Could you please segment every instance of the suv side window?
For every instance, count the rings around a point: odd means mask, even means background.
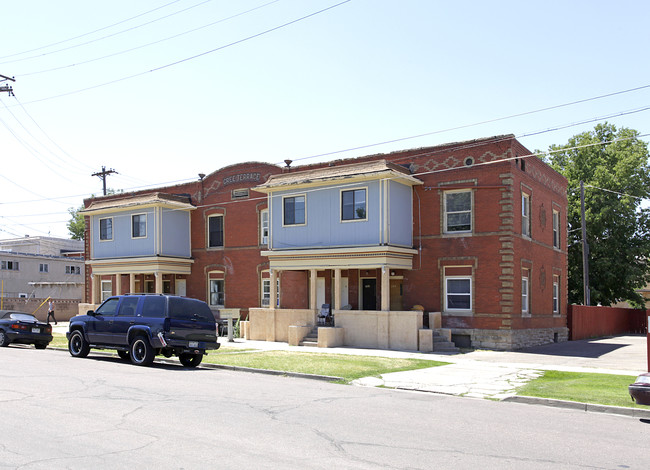
[[[159,296],[147,296],[143,298],[142,316],[146,317],[155,318],[163,318],[165,315],[165,297]]]
[[[184,298],[169,298],[169,315],[171,318],[184,319],[191,319],[195,318],[204,321],[214,321],[214,316],[206,303],[192,299]]]
[[[120,305],[118,313],[119,316],[135,316],[139,299],[138,297],[124,297]]]
[[[105,301],[101,306],[96,309],[96,313],[107,316],[115,315],[119,301],[119,298],[110,298]]]

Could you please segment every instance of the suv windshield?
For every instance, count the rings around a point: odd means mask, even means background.
[[[171,318],[184,319],[189,319],[196,318],[205,321],[214,321],[214,315],[206,303],[192,299],[184,298],[172,298],[169,299],[169,315]]]

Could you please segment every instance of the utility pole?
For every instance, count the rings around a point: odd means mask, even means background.
[[[583,304],[589,307],[590,303],[589,274],[589,247],[586,236],[585,213],[584,188],[583,181],[580,181],[581,212],[582,243],[583,273]]]
[[[102,178],[103,186],[103,195],[106,196],[107,194],[106,181],[106,177],[109,175],[114,173],[117,174],[117,173],[114,169],[106,170],[105,166],[102,166],[102,170],[101,172],[93,173],[92,176],[98,176],[101,180]]]
[[[7,92],[9,97],[10,96],[14,96],[12,87],[9,85],[0,85],[0,92]],[[15,82],[15,79],[12,77],[8,77],[1,74],[0,75],[0,83],[7,81],[10,81]]]

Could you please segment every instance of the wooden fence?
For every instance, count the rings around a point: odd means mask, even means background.
[[[573,305],[569,305],[568,314],[569,340],[576,340],[624,334],[646,334],[647,330],[648,316],[648,311],[641,309],[636,309],[613,307],[604,307]]]

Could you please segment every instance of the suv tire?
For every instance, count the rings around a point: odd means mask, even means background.
[[[74,330],[70,335],[68,343],[68,348],[70,353],[73,357],[77,357],[81,358],[85,357],[89,354],[90,348],[88,343],[85,339],[83,334],[81,330]]]
[[[141,335],[139,335],[134,337],[130,344],[129,354],[131,361],[134,365],[140,365],[142,366],[149,365],[154,361],[155,353],[147,338]]]
[[[182,365],[186,367],[197,367],[202,361],[203,355],[201,354],[183,353],[179,355],[179,359]]]

